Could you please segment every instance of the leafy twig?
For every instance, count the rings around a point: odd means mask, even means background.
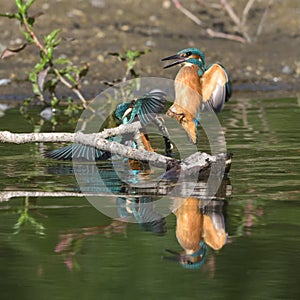
[[[83,95],[79,89],[79,80],[87,74],[88,68],[87,63],[83,68],[79,68],[73,64],[70,60],[61,58],[55,59],[53,53],[55,48],[60,44],[61,40],[58,36],[60,29],[53,30],[53,31],[44,37],[44,41],[43,44],[34,31],[33,26],[36,18],[42,14],[42,12],[34,16],[28,16],[28,10],[35,1],[36,0],[30,0],[26,1],[22,0],[15,0],[15,3],[18,9],[18,13],[14,14],[7,13],[5,14],[0,14],[0,17],[5,17],[11,19],[17,19],[24,28],[23,34],[28,42],[16,49],[5,49],[1,56],[3,58],[10,56],[24,49],[27,44],[33,44],[40,50],[40,61],[35,65],[34,70],[29,73],[29,79],[31,82],[34,94],[38,97],[41,102],[45,102],[44,95],[44,91],[48,90],[52,98],[51,101],[51,106],[54,107],[60,102],[56,95],[56,87],[59,82],[67,87],[75,93],[81,101],[83,107],[87,107],[87,102]],[[28,104],[30,100],[25,100],[24,105]],[[77,107],[74,105],[73,110]]]

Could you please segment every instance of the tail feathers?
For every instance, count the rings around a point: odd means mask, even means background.
[[[175,103],[169,108],[168,112],[167,110],[167,115],[177,120],[182,126],[186,132],[191,142],[195,144],[197,143],[198,136],[197,133],[197,122],[194,116],[189,112],[184,109],[180,106]]]
[[[111,153],[109,152],[105,152],[90,146],[79,144],[72,144],[65,147],[48,152],[45,155],[46,158],[50,158],[60,160],[73,160],[90,161],[105,160],[110,158],[111,157]]]

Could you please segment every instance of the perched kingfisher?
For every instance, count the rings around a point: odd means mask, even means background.
[[[227,102],[231,95],[231,85],[230,80],[225,68],[220,64],[216,63],[207,66],[204,55],[198,48],[187,48],[180,51],[176,54],[162,59],[162,61],[175,60],[175,62],[165,66],[164,69],[180,64],[181,67],[175,78],[175,99],[174,103],[167,112],[167,115],[177,120],[184,128],[192,142],[195,144],[197,143],[197,129],[199,116],[202,110],[206,110],[213,111],[217,113],[222,110],[225,102]]]
[[[141,139],[146,150],[150,151],[154,151],[150,143],[146,130],[146,126],[153,122],[162,131],[165,141],[166,153],[170,155],[171,147],[169,139],[169,135],[162,121],[157,116],[164,111],[166,99],[164,91],[159,90],[153,90],[141,97],[125,103],[119,104],[115,112],[116,118],[124,124],[131,123],[137,120],[141,122],[142,127],[140,131]],[[79,144],[72,144],[65,147],[51,151],[44,155],[48,158],[52,158],[60,160],[70,160],[74,159],[91,161],[96,160],[105,160],[111,157],[111,153],[100,150],[90,146]],[[126,136],[126,142],[128,139],[133,140],[133,136],[130,137]],[[138,146],[134,145],[132,146],[136,147]]]

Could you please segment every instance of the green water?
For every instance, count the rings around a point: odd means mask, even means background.
[[[201,268],[193,270],[182,268],[178,263],[163,259],[166,248],[182,251],[175,235],[176,219],[172,213],[165,218],[166,230],[165,234],[158,234],[139,224],[128,223],[117,223],[97,210],[83,197],[51,197],[8,197],[8,191],[73,192],[78,192],[78,186],[70,164],[43,159],[40,153],[54,146],[38,144],[16,145],[0,144],[0,187],[1,191],[0,214],[0,249],[1,299],[189,299],[300,299],[300,260],[299,256],[300,204],[299,184],[300,180],[299,149],[300,130],[299,125],[299,104],[295,98],[270,100],[230,101],[220,116],[220,121],[224,128],[228,149],[234,156],[229,180],[225,184],[227,190],[218,201],[223,202],[223,214],[229,238],[226,245],[218,252],[208,248],[206,260]],[[22,118],[16,109],[7,111],[0,119],[0,130],[10,130],[14,132],[30,132],[34,127]],[[111,186],[120,190],[123,183],[114,178],[110,163],[102,163],[99,168],[107,172]],[[72,126],[65,122],[57,130],[72,130]],[[51,125],[46,122],[41,126],[41,131],[51,131]],[[62,252],[64,242],[68,246]]]

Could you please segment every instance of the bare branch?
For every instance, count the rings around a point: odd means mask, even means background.
[[[12,133],[8,131],[0,131],[0,142],[7,143],[13,143],[18,144],[40,142],[75,142],[76,138],[78,141],[78,136],[84,136],[85,134],[79,132],[75,133],[62,133],[58,132],[54,133],[55,132],[49,133],[24,133],[18,134]],[[113,128],[104,129],[103,131],[98,133],[88,134],[86,135],[96,139],[104,139],[113,136],[119,135],[130,132],[134,132],[142,127],[141,126],[140,122],[134,122],[131,124],[123,124],[117,127]]]
[[[235,24],[239,27],[240,27],[241,23],[240,19],[234,11],[232,7],[227,1],[228,0],[220,0],[221,2],[221,4],[227,12]]]
[[[137,160],[150,162],[156,166],[160,167],[164,167],[175,162],[179,163],[179,161],[154,152],[150,152],[142,149],[135,149],[131,147],[123,145],[119,143],[110,141],[106,139],[111,136],[120,135],[129,132],[136,132],[141,126],[140,122],[133,122],[135,123],[121,125],[115,128],[106,129],[100,133],[86,134],[80,132],[74,133],[29,133],[17,134],[6,131],[0,131],[0,142],[17,144],[39,142],[67,142],[83,144],[94,147],[101,150],[111,152],[111,153]]]
[[[54,71],[57,76],[61,82],[62,83],[67,87],[73,91],[78,97],[82,102],[85,109],[87,106],[87,102],[86,100],[78,89],[74,86],[69,83],[60,73],[56,68],[53,68]]]
[[[118,135],[129,132],[136,132],[141,126],[140,122],[133,122],[135,123],[120,125],[119,127],[107,129],[99,133],[85,134],[80,132],[72,133],[29,133],[17,134],[6,131],[0,131],[0,142],[20,144],[24,143],[45,142],[66,142],[77,143],[95,147],[95,148],[125,157],[140,161],[146,161],[155,166],[165,168],[168,170],[173,169],[176,175],[180,170],[188,173],[199,172],[199,170],[209,168],[212,163],[217,161],[219,157],[209,155],[209,154],[197,152],[184,160],[183,161],[175,159],[153,152],[147,151],[143,149],[137,149],[112,141],[107,140],[108,137]],[[225,163],[224,157],[220,157],[224,160],[224,165]]]
[[[266,19],[271,7],[272,6],[274,1],[273,0],[269,0],[268,4],[266,8],[259,24],[257,30],[256,35],[256,39],[262,32],[262,30]]]
[[[182,6],[182,4],[177,0],[172,0],[176,8],[182,12],[184,14],[190,19],[198,25],[202,25],[202,21],[196,16],[188,10]]]
[[[249,0],[245,6],[244,10],[243,11],[241,23],[242,26],[246,26],[245,25],[247,21],[248,14],[253,4],[254,4],[255,0]]]
[[[247,41],[246,39],[240,36],[229,34],[224,33],[220,32],[217,32],[209,28],[207,30],[208,35],[214,38],[214,37],[226,39],[235,41],[239,42],[244,43]]]

